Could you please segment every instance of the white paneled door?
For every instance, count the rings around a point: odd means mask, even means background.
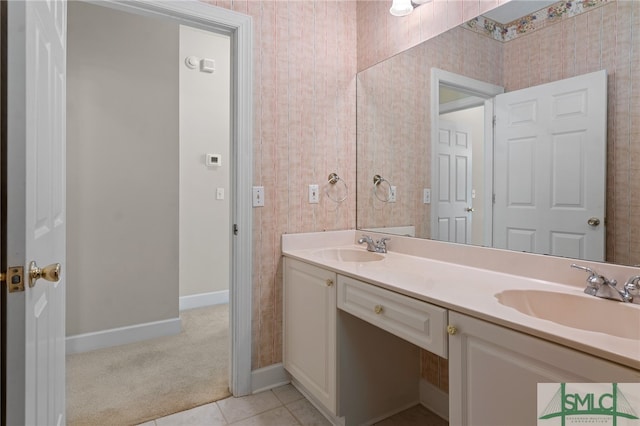
[[[437,213],[435,227],[437,240],[461,243],[471,243],[472,219],[472,151],[471,131],[462,124],[439,119],[437,161],[437,187],[435,191]]]
[[[495,163],[494,247],[598,261],[605,259],[605,205],[607,122],[606,114],[607,78],[605,70],[496,96]]]
[[[11,248],[22,247],[21,257],[25,267],[25,275],[29,275],[30,265],[34,262],[40,267],[65,263],[65,141],[66,39],[66,3],[61,0],[8,2],[8,46],[9,78],[8,111],[9,116],[8,161],[12,164],[8,176],[10,191],[8,198],[9,243]],[[10,353],[20,353],[10,347],[24,345],[24,360],[8,357],[7,370],[11,375],[8,388],[16,393],[7,396],[7,423],[16,422],[31,425],[63,425],[65,421],[65,295],[64,274],[60,275],[53,267],[41,278],[30,283],[26,276],[25,293],[8,294],[9,311],[13,314],[23,312],[22,325],[18,314],[8,319],[7,339]],[[12,192],[19,188],[23,193]],[[21,179],[24,186],[16,184]]]

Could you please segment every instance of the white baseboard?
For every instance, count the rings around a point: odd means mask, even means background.
[[[291,380],[289,375],[284,368],[282,363],[278,363],[273,365],[252,371],[251,373],[252,393],[256,393],[274,388],[286,384],[290,383]]]
[[[449,395],[441,389],[421,378],[420,383],[420,403],[428,409],[444,419],[448,421],[449,419]]]
[[[225,304],[229,303],[229,290],[222,290],[220,291],[184,296],[179,297],[179,310],[181,311],[220,304]]]
[[[69,354],[79,353],[146,340],[160,337],[164,337],[179,334],[181,331],[181,322],[180,317],[166,320],[135,325],[96,332],[70,336],[66,337],[66,353]]]

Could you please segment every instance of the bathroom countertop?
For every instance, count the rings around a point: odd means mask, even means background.
[[[367,262],[347,262],[328,259],[321,254],[321,249],[342,247],[365,251],[363,246],[355,244],[355,231],[335,231],[335,236],[330,232],[323,233],[283,235],[283,254],[383,288],[538,337],[579,350],[635,369],[640,370],[640,339],[623,338],[608,334],[565,326],[554,322],[534,317],[499,303],[496,294],[506,290],[536,290],[573,294],[579,297],[593,298],[590,303],[614,304],[619,302],[596,298],[584,294],[581,287],[508,273],[463,265],[464,257],[451,261],[443,261],[389,250],[382,260]],[[640,327],[640,305],[625,304],[622,309],[631,309],[632,318],[637,314],[638,321],[631,324],[615,324],[616,327]],[[396,243],[400,249],[402,237],[395,237]],[[598,313],[595,308],[592,316],[597,317]],[[603,316],[602,322],[610,320]],[[481,257],[488,254],[479,252]]]

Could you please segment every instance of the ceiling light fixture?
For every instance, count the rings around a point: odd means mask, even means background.
[[[399,17],[406,16],[412,13],[414,9],[414,5],[416,7],[421,5],[433,1],[431,0],[393,0],[392,5],[389,11],[391,15]]]
[[[413,10],[413,6],[410,0],[393,0],[392,6],[389,11],[391,15],[399,17],[409,15]]]

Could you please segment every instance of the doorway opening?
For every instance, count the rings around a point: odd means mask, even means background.
[[[240,212],[242,192],[237,182],[246,180],[246,171],[251,169],[250,158],[239,156],[249,141],[238,141],[239,113],[238,31],[222,30],[199,15],[199,22],[167,17],[153,11],[75,2],[69,5],[69,94],[68,99],[69,233],[68,328],[67,334],[86,342],[96,334],[80,327],[108,330],[101,337],[113,338],[115,344],[179,332],[181,327],[178,310],[231,301],[231,313],[224,318],[231,327],[231,338],[224,339],[224,353],[231,353],[230,368],[223,378],[236,395],[247,393],[248,364],[240,358],[246,353],[250,360],[250,344],[240,352],[237,348],[248,343],[237,340],[238,328],[249,321],[234,322],[234,314],[250,315],[236,295],[245,291],[250,282],[240,283],[236,267],[250,262],[250,248],[242,248],[249,257],[233,257],[242,243],[232,232],[232,225],[242,223],[251,212]],[[223,44],[223,58],[202,50],[186,54],[181,41],[199,36],[202,45]],[[206,86],[189,87],[189,82],[200,77],[219,77],[226,73],[226,85],[211,94]],[[128,20],[134,35],[127,37],[124,24],[110,25],[108,17],[115,15]],[[91,9],[99,16],[93,21],[75,9]],[[91,277],[91,270],[111,270],[110,275]],[[90,248],[82,238],[91,239],[96,236],[99,247]],[[205,189],[195,186],[204,177],[198,171],[205,173]],[[84,35],[74,35],[78,27],[87,29]],[[197,67],[191,67],[189,60],[198,57]],[[85,73],[79,80],[72,67]],[[217,164],[206,163],[214,154]],[[214,353],[203,353],[201,358],[214,357]],[[195,129],[190,135],[182,132],[187,128]],[[238,227],[250,235],[250,227]],[[211,328],[206,324],[200,324],[200,329]],[[227,288],[214,287],[223,282]]]

